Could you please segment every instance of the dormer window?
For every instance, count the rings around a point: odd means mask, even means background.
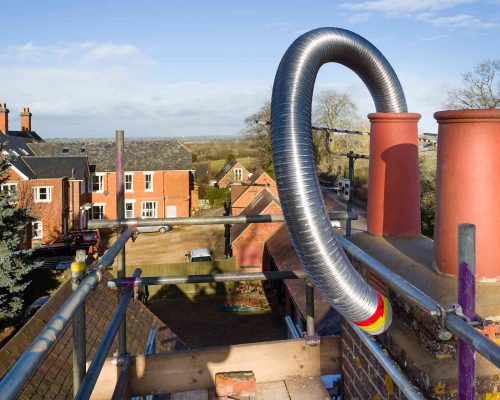
[[[80,152],[81,154],[85,154],[86,152],[86,148],[85,146],[81,146],[80,148]]]
[[[62,153],[65,154],[69,153],[70,152],[70,148],[68,147],[63,147],[62,149]]]

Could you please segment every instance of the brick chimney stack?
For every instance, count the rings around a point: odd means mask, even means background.
[[[8,115],[9,111],[7,107],[6,103],[0,103],[0,134],[7,134],[8,130]]]
[[[32,115],[28,107],[24,107],[22,112],[20,113],[21,119],[21,130],[30,132],[31,130],[31,117]]]

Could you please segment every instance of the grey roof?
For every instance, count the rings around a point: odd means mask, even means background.
[[[35,174],[23,160],[23,156],[32,156],[34,154],[27,144],[37,141],[38,136],[33,132],[10,131],[6,134],[0,134],[0,147],[9,153],[11,157],[10,164],[13,166],[23,174],[29,178],[35,178]]]
[[[195,177],[197,182],[206,183],[210,182],[209,181],[209,174],[210,168],[209,163],[205,162],[197,162],[199,163],[194,163],[193,162],[192,167],[195,171]]]
[[[41,157],[36,156],[34,157],[23,157],[23,160],[35,174],[37,179],[62,178],[64,177],[73,178],[77,180],[84,180],[85,174],[88,169],[88,162],[86,156],[65,156],[51,157],[53,156]]]
[[[221,180],[232,168],[238,164],[238,161],[236,160],[231,160],[227,162],[223,167],[217,174],[214,179],[217,181]]]
[[[187,148],[176,140],[166,139],[158,140],[125,140],[125,170],[130,171],[181,170],[191,170],[192,154]],[[37,156],[50,156],[87,155],[91,169],[100,172],[108,172],[115,171],[115,140],[79,140],[63,139],[40,143],[31,143],[30,147]]]

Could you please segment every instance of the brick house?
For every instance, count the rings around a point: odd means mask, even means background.
[[[22,131],[12,131],[8,129],[8,110],[4,103],[0,108],[0,144],[3,154],[12,157],[7,180],[2,186],[2,190],[16,190],[21,203],[28,206],[37,220],[33,224],[31,232],[32,244],[49,242],[70,230],[84,228],[88,219],[113,219],[117,218],[116,199],[115,144],[113,140],[55,140],[46,142],[31,129],[31,114],[26,107],[21,114]],[[126,218],[187,217],[197,208],[197,187],[194,182],[191,152],[177,140],[127,140],[125,144],[125,175],[126,195],[125,210]]]
[[[190,195],[195,189],[193,175],[191,168],[191,152],[176,140],[125,140],[125,210],[126,218],[143,218],[188,217],[197,206]],[[65,154],[86,154],[90,167],[90,176],[86,183],[92,206],[89,212],[89,219],[113,219],[117,218],[116,202],[115,140],[59,140],[34,144],[30,146],[37,155],[59,157]]]
[[[267,190],[272,193],[276,197],[278,197],[278,193],[276,183],[263,169],[258,169],[247,182],[241,183],[235,183],[231,184],[231,215],[239,215],[262,191]]]
[[[231,227],[230,232],[230,236],[232,252],[236,259],[236,263],[240,271],[253,272],[261,271],[264,243],[271,237],[283,223],[267,223],[265,224],[236,224]],[[239,215],[260,215],[281,214],[282,212],[279,200],[271,192],[266,189],[259,194]]]
[[[236,160],[232,160],[227,162],[214,178],[216,186],[220,188],[226,188],[230,185],[235,182],[244,182],[248,180],[249,176],[249,172],[241,163]]]
[[[68,156],[56,158],[48,157],[37,157],[29,145],[43,141],[35,132],[31,131],[31,114],[26,107],[21,114],[21,131],[12,131],[8,129],[8,115],[9,111],[3,103],[0,107],[0,144],[2,155],[11,157],[10,166],[6,172],[5,181],[2,185],[1,190],[17,192],[19,205],[30,208],[32,216],[36,219],[27,235],[27,244],[35,245],[39,243],[52,241],[65,231],[80,228],[79,212],[86,195],[83,183],[90,173],[86,157],[78,156],[74,157]]]

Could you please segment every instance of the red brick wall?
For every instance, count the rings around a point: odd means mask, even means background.
[[[344,320],[342,325],[341,338],[342,368],[342,387],[344,398],[347,400],[353,399],[402,400],[406,399],[392,379],[385,371],[348,324]]]
[[[190,216],[190,199],[191,195],[190,184],[190,171],[153,171],[153,191],[145,191],[145,174],[141,171],[137,172],[133,172],[133,191],[125,193],[125,200],[135,200],[134,207],[134,217],[138,219],[141,215],[141,203],[144,201],[157,201],[157,218],[163,218],[166,216],[166,206],[176,206],[177,217],[186,217]],[[104,173],[103,184],[104,193],[93,192],[89,194],[91,203],[104,203],[105,207],[104,211],[105,219],[116,219],[117,215],[116,208],[116,172]]]
[[[232,243],[233,254],[236,258],[236,263],[239,268],[243,266],[254,266],[258,267],[257,271],[262,271],[262,261],[264,246],[265,242],[278,230],[282,223],[266,223],[264,224],[250,224],[248,228],[239,236]],[[261,214],[280,214],[282,211],[278,204],[272,203]]]
[[[264,190],[267,189],[277,197],[278,197],[277,188],[276,186],[271,186],[267,187],[263,186],[247,186],[245,191],[231,204],[232,215],[236,216],[240,214],[252,201],[255,198]]]
[[[248,178],[248,174],[249,174],[248,170],[244,167],[238,162],[237,164],[230,169],[224,177],[219,180],[217,184],[218,184],[219,188],[224,188],[228,187],[231,183],[235,182],[234,177],[234,169],[241,168],[242,170],[242,182],[246,181]]]

